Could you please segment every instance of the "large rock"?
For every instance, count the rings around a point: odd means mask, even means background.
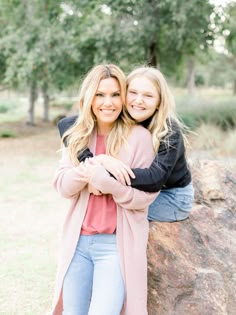
[[[148,258],[149,298],[148,303],[149,315],[236,315],[236,176],[217,161],[201,161],[192,166],[193,183],[195,190],[195,202],[189,219],[181,222],[171,223],[151,223],[148,250]]]

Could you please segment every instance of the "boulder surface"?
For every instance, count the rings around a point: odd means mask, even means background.
[[[196,162],[191,166],[195,196],[194,204],[189,218],[181,222],[168,223],[158,222],[150,222],[150,231],[148,247],[148,315],[236,315],[236,175],[219,162],[205,160]]]

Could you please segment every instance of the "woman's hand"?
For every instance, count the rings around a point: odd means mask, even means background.
[[[80,165],[80,181],[86,182],[88,184],[87,187],[90,194],[98,195],[102,195],[102,193],[95,187],[89,183],[91,177],[92,177],[96,167],[101,165],[96,161],[90,161],[93,159],[89,159],[84,162],[81,162]]]
[[[93,159],[87,159],[83,162],[80,163],[79,168],[80,177],[80,181],[85,182],[89,184],[90,179],[93,175],[95,171],[95,170],[100,164],[92,158]]]
[[[92,185],[90,184],[88,184],[88,190],[90,194],[96,195],[99,196],[97,195],[102,195],[102,193]]]
[[[121,161],[113,157],[106,155],[102,154],[93,158],[95,161],[95,159],[109,172],[121,183],[124,185],[131,185],[131,182],[130,177],[135,179],[135,176],[130,167]]]

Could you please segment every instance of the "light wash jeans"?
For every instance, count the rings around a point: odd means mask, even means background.
[[[94,235],[81,235],[73,258],[65,277],[63,285],[63,315],[119,315],[123,305],[125,294],[124,284],[121,272],[115,234],[98,234]]]
[[[194,192],[193,187],[191,183],[186,186],[179,188],[173,188],[169,189],[161,190],[159,194],[152,204],[149,206],[148,215],[148,221],[173,222],[180,221],[188,218],[190,211],[191,211],[194,198]]]

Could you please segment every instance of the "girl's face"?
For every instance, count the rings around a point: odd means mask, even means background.
[[[132,118],[138,122],[142,122],[151,117],[155,112],[158,107],[160,100],[160,96],[155,86],[149,79],[142,77],[137,77],[130,81],[127,91],[126,99],[127,109]]]
[[[104,135],[108,134],[117,118],[118,118],[122,110],[122,103],[120,87],[119,82],[114,78],[107,78],[101,80],[99,84],[96,92],[92,102],[92,110],[97,119],[98,131],[99,133]]]

